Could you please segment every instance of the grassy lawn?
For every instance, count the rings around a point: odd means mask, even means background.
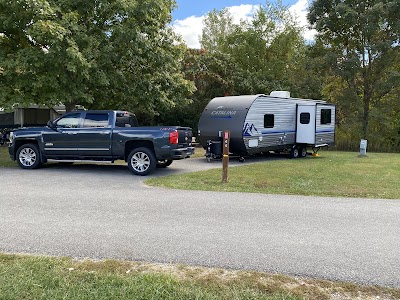
[[[256,272],[251,272],[195,267],[139,263],[119,261],[78,261],[67,258],[56,258],[0,254],[0,299],[7,299],[181,299],[268,299],[272,300],[319,299],[395,299],[400,297],[400,290],[377,287],[358,286],[350,283],[340,283],[318,280],[282,276]]]
[[[8,149],[8,147],[4,146],[0,146],[0,167],[13,167],[17,166],[17,163],[11,160],[9,156]]]
[[[309,157],[302,159],[266,160],[266,162],[229,168],[229,183],[221,184],[221,169],[217,169],[181,175],[176,175],[158,178],[154,178],[144,181],[149,185],[180,189],[239,192],[247,192],[275,194],[289,194],[331,196],[358,197],[400,199],[400,154],[392,153],[388,154],[378,153],[370,153],[365,157],[358,157],[358,153],[350,152],[321,151],[319,157]]]

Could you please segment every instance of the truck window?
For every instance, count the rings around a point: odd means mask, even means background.
[[[274,115],[272,114],[265,114],[264,117],[264,128],[273,128],[274,126]]]
[[[321,109],[321,124],[331,124],[331,109]]]
[[[115,126],[118,127],[137,127],[138,125],[137,120],[135,115],[128,113],[117,113],[116,116],[116,122]]]
[[[80,113],[73,113],[75,114],[70,114],[66,116],[59,119],[56,124],[57,127],[66,128],[78,128],[79,124],[80,117]]]
[[[87,128],[88,127],[107,127],[109,122],[109,117],[107,113],[95,113],[97,114],[91,113],[87,113],[84,122],[83,127]]]

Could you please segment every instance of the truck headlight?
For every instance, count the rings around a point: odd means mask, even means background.
[[[10,144],[12,144],[14,139],[14,135],[13,132],[10,132],[9,139]]]

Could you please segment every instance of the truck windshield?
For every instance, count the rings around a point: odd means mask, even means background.
[[[116,122],[115,126],[118,127],[137,127],[138,125],[138,123],[135,115],[130,113],[117,113],[116,116]]]

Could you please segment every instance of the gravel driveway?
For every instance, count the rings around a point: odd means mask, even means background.
[[[111,258],[157,262],[167,262],[263,271],[397,287],[400,288],[400,200],[360,199],[231,193],[172,190],[149,187],[143,184],[143,178],[131,175],[126,166],[110,165],[76,165],[64,167],[54,164],[32,172],[14,168],[0,169],[0,252],[32,253],[100,259]],[[206,163],[204,159],[190,159],[175,163],[165,170],[158,170],[153,177],[221,166],[220,162]]]

